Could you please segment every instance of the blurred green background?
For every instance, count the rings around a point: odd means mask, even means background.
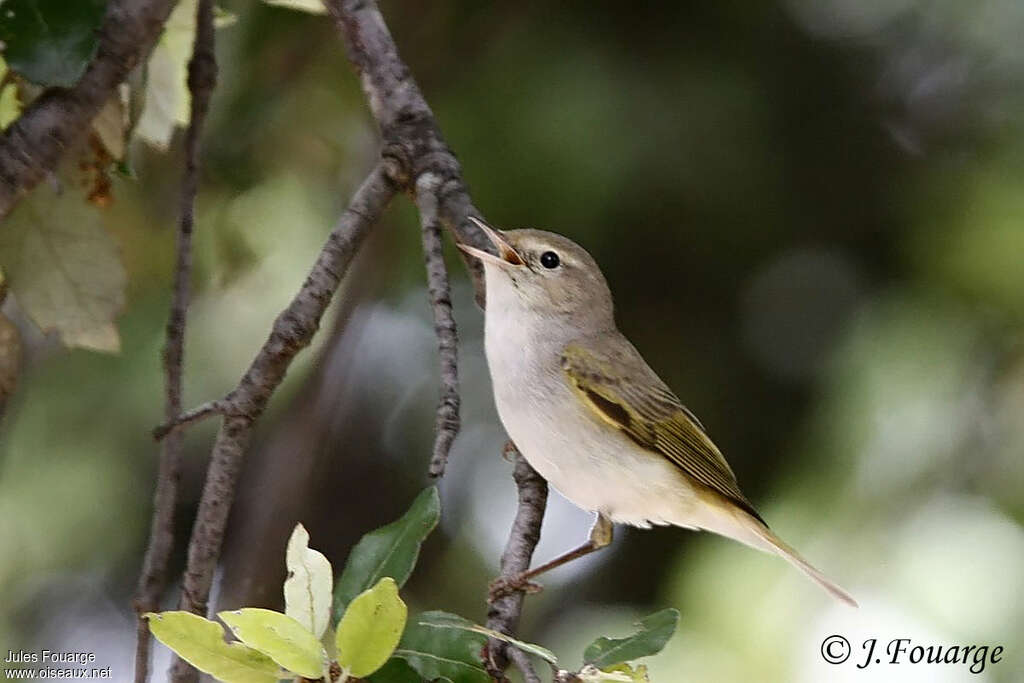
[[[857,612],[836,604],[783,562],[719,538],[676,529],[620,530],[613,548],[552,574],[543,593],[528,599],[521,635],[553,649],[570,665],[597,635],[626,633],[636,616],[669,605],[682,611],[681,628],[663,654],[649,661],[653,681],[1019,681],[1024,674],[1024,32],[1024,4],[1013,0],[812,0],[645,3],[487,3],[451,0],[431,3],[384,2],[384,16],[461,161],[477,206],[498,226],[552,228],[584,244],[603,267],[615,295],[620,327],[710,430],[751,499],[777,532],[860,600]],[[136,179],[116,178],[106,222],[119,241],[130,279],[120,356],[66,350],[28,330],[20,387],[6,406],[0,442],[0,641],[6,649],[86,649],[126,681],[135,642],[130,602],[148,532],[157,451],[148,434],[162,414],[161,346],[168,301],[181,158],[180,132],[168,154],[137,143],[131,153]],[[326,18],[236,0],[223,3],[239,20],[218,33],[221,76],[208,129],[196,238],[197,273],[187,341],[186,405],[218,396],[233,386],[302,279],[339,211],[378,153],[377,133],[335,31]],[[248,456],[215,593],[222,607],[279,604],[286,534],[300,520],[337,567],[360,534],[397,516],[425,483],[437,390],[437,365],[415,211],[400,197],[363,250],[313,348],[297,362],[263,422]],[[515,495],[482,353],[482,322],[459,260],[450,252],[459,333],[464,423],[442,488],[443,518],[404,594],[413,609],[443,608],[482,622],[486,592],[514,513]],[[834,632],[853,640],[908,638],[916,644],[1003,644],[1003,661],[974,676],[965,665],[829,666],[819,656],[821,640]],[[178,576],[215,426],[203,424],[188,435],[173,575]],[[536,560],[545,560],[582,540],[590,518],[553,494]],[[167,651],[157,645],[156,681],[164,674]]]

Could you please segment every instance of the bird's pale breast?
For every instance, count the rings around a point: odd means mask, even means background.
[[[485,346],[494,388],[496,407],[507,432],[527,460],[555,489],[580,508],[606,514],[615,522],[643,526],[669,523],[688,527],[696,504],[694,489],[677,468],[662,456],[642,449],[621,432],[601,420],[574,393],[561,368],[560,355],[565,343],[556,334],[540,338],[529,336],[531,326],[513,324],[514,316],[487,316]]]

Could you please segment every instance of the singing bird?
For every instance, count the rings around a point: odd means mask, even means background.
[[[687,409],[616,326],[611,292],[596,262],[586,250],[567,238],[551,232],[528,229],[499,232],[477,219],[471,219],[490,238],[498,255],[461,244],[460,248],[483,263],[486,283],[485,346],[497,410],[509,436],[532,467],[573,504],[598,515],[586,543],[548,563],[492,586],[492,597],[536,586],[529,581],[545,571],[610,544],[615,523],[645,528],[662,524],[710,531],[784,558],[838,599],[856,607],[855,601],[774,534],[740,489],[734,473],[695,415]]]

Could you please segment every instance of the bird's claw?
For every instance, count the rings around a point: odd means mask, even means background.
[[[512,577],[500,577],[492,581],[489,585],[489,602],[493,602],[507,596],[517,592],[522,592],[528,594],[535,594],[543,591],[543,586],[537,583],[528,580],[519,575]]]

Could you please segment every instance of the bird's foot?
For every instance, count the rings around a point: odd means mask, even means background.
[[[543,586],[537,583],[528,580],[521,574],[511,577],[498,577],[489,584],[489,588],[488,599],[490,603],[517,592],[523,592],[527,594],[535,594],[543,591]]]

